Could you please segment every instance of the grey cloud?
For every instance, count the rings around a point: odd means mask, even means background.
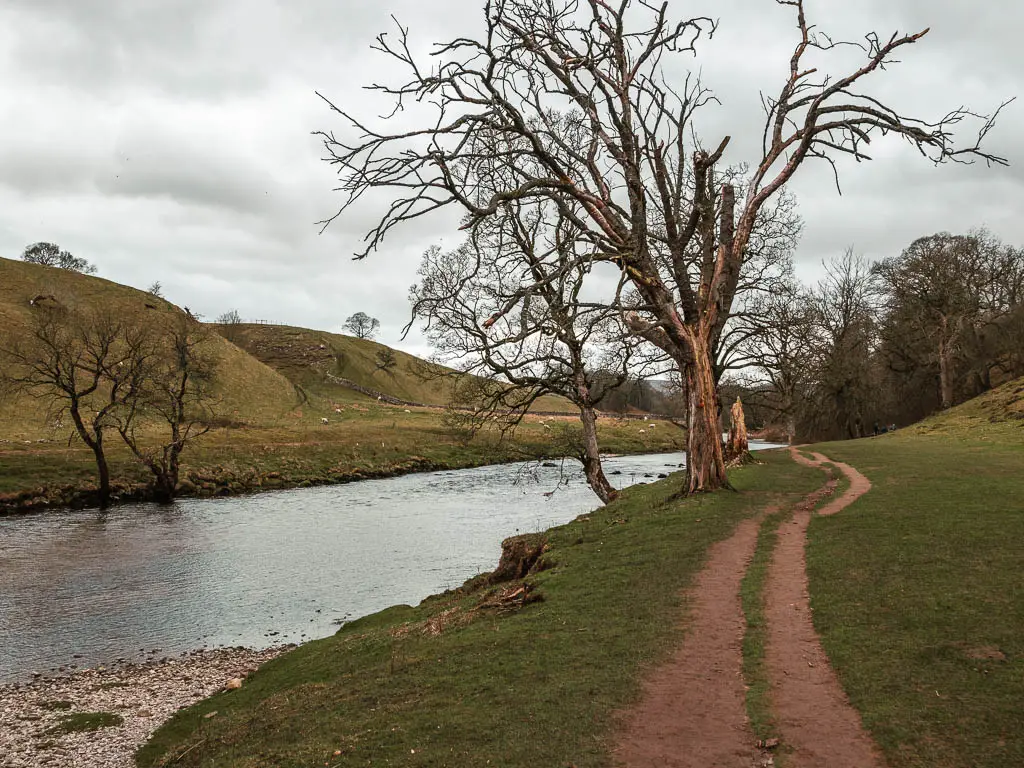
[[[360,87],[390,75],[389,63],[368,49],[376,33],[392,29],[391,13],[410,28],[415,50],[427,53],[431,42],[479,28],[480,0],[392,1],[317,0],[289,3],[261,0],[5,0],[0,12],[0,255],[16,256],[29,241],[53,240],[98,264],[103,276],[143,288],[159,278],[171,299],[212,317],[232,307],[249,316],[337,331],[346,316],[360,309],[382,319],[384,341],[395,342],[409,315],[405,294],[426,246],[457,243],[457,212],[421,219],[390,236],[381,251],[358,263],[350,259],[387,199],[370,198],[319,234],[314,222],[334,213],[341,199],[332,189],[337,181],[310,130],[345,128],[312,93],[315,89],[361,114],[378,115],[383,107]],[[896,140],[878,141],[873,164],[841,163],[843,196],[837,195],[828,167],[804,167],[793,181],[807,227],[796,258],[802,275],[814,277],[820,260],[851,246],[875,259],[897,252],[919,235],[985,224],[1007,241],[1024,245],[1024,116],[1024,105],[1011,105],[990,137],[992,149],[1015,162],[1011,169],[932,167]],[[904,62],[874,79],[871,88],[908,112],[929,118],[964,103],[989,110],[1024,84],[1024,54],[1016,39],[1024,20],[1024,4],[868,0],[858,3],[806,0],[822,29],[847,37],[932,26],[932,33],[902,56]],[[733,135],[729,162],[756,160],[762,117],[757,93],[778,91],[794,41],[791,12],[767,0],[699,0],[670,7],[715,16],[723,22],[714,40],[670,72],[681,77],[686,67],[697,66],[723,102],[700,116],[702,136]],[[424,352],[423,340],[414,333],[403,347]]]

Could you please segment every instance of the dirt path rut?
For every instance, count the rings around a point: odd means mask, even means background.
[[[767,624],[766,662],[772,685],[772,700],[782,743],[790,753],[786,762],[795,768],[878,768],[883,765],[880,754],[863,727],[859,715],[849,703],[826,656],[813,626],[809,602],[805,552],[807,530],[814,505],[813,501],[806,500],[794,510],[793,518],[780,526],[777,543],[767,575],[765,605]],[[836,514],[870,489],[870,483],[854,468],[832,461],[850,480],[850,488],[820,510],[820,514]],[[827,459],[819,454],[808,460],[793,449],[793,457],[802,463],[823,468]]]
[[[681,646],[666,663],[656,668],[644,683],[641,701],[625,715],[615,751],[617,763],[628,768],[747,768],[771,764],[771,759],[758,749],[746,715],[744,682],[742,678],[742,640],[746,628],[740,600],[740,585],[756,546],[759,521],[750,520],[740,523],[732,537],[710,548],[708,561],[690,593],[693,609]],[[788,768],[884,768],[883,760],[841,688],[813,628],[809,604],[805,554],[807,528],[815,506],[837,487],[833,478],[794,507],[792,518],[781,525],[766,581],[765,608],[768,631],[765,659],[772,685],[771,697]],[[826,470],[826,461],[839,469],[850,480],[849,488],[818,511],[823,516],[838,513],[870,489],[870,482],[854,468],[813,452],[810,459],[791,449],[795,461]]]
[[[720,768],[755,765],[755,740],[746,716],[744,683],[741,675],[742,642],[745,626],[739,594],[741,580],[756,547],[758,521],[745,520],[730,538],[711,547],[707,563],[690,594],[693,608],[686,635],[679,650],[646,681],[641,702],[629,714],[615,754],[622,765],[631,768]]]

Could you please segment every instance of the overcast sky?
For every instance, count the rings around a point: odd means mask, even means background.
[[[432,243],[456,243],[452,215],[422,220],[394,234],[380,253],[360,262],[350,260],[374,210],[362,210],[338,220],[321,236],[315,222],[334,213],[340,198],[331,191],[336,178],[311,130],[343,128],[313,91],[354,109],[377,113],[359,87],[381,76],[383,61],[368,46],[396,14],[418,47],[481,27],[479,0],[5,0],[0,3],[0,255],[16,259],[27,243],[49,240],[97,264],[101,276],[144,289],[158,279],[168,299],[211,317],[234,307],[244,316],[334,331],[356,310],[381,319],[381,341],[420,353],[427,351],[418,337],[397,343],[408,316],[407,293],[423,250]],[[1024,246],[1024,100],[1008,107],[986,146],[1011,160],[1011,168],[932,166],[895,139],[872,147],[875,163],[842,163],[843,196],[838,196],[827,168],[803,168],[793,183],[806,229],[797,254],[798,271],[808,281],[820,275],[820,262],[851,246],[871,259],[897,254],[917,236],[985,225],[1007,242]],[[904,62],[873,79],[871,92],[917,115],[937,117],[964,103],[983,112],[1024,91],[1023,3],[896,0],[807,0],[809,15],[826,31],[857,38],[868,31],[933,31],[901,56]],[[720,31],[695,61],[723,103],[707,119],[707,129],[733,135],[728,162],[751,161],[761,132],[759,89],[777,93],[794,39],[791,13],[771,0],[672,0],[674,11],[719,17]]]

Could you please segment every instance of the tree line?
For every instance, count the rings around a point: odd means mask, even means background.
[[[807,440],[857,438],[893,424],[904,425],[967,400],[1008,379],[1024,375],[1024,250],[1006,245],[986,230],[963,234],[938,233],[914,240],[902,253],[872,264],[850,251],[826,265],[826,275],[816,286],[803,286],[790,276],[780,291],[763,299],[747,324],[747,342],[738,349],[735,361],[747,368],[733,379],[759,410],[758,420],[783,424],[789,436]]]

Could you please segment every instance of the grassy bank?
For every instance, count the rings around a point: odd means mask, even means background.
[[[966,766],[990,768],[1024,764],[1024,738],[1020,730],[1024,685],[1024,430],[1023,386],[1017,385],[907,430],[877,438],[816,446],[816,450],[855,466],[872,481],[874,489],[849,509],[834,517],[813,519],[809,533],[808,567],[815,624],[843,685],[892,766]]]
[[[608,766],[608,751],[618,712],[634,698],[642,670],[672,649],[684,611],[680,594],[701,567],[708,545],[727,536],[738,521],[773,501],[794,501],[821,482],[819,471],[798,466],[782,455],[733,474],[740,493],[723,493],[671,502],[681,480],[676,476],[660,484],[630,490],[617,502],[549,533],[548,568],[526,579],[541,600],[516,609],[506,590],[505,606],[486,588],[446,593],[415,607],[397,607],[345,626],[337,635],[307,645],[263,667],[240,690],[221,694],[175,716],[139,754],[140,765],[211,766],[405,765]]]
[[[218,429],[204,436],[183,454],[183,495],[215,495],[348,481],[426,469],[454,468],[546,456],[556,452],[550,425],[559,421],[531,416],[510,442],[487,432],[467,442],[443,425],[439,410],[401,408],[372,403],[348,405],[325,426],[307,416],[297,416],[292,425]],[[0,512],[88,502],[95,488],[95,465],[91,452],[79,443],[55,442],[11,442],[0,444]],[[686,433],[671,424],[641,433],[645,422],[602,418],[600,425],[603,450],[614,453],[638,453],[683,450]],[[110,442],[109,455],[116,494],[126,498],[144,497],[150,477],[114,434]]]

